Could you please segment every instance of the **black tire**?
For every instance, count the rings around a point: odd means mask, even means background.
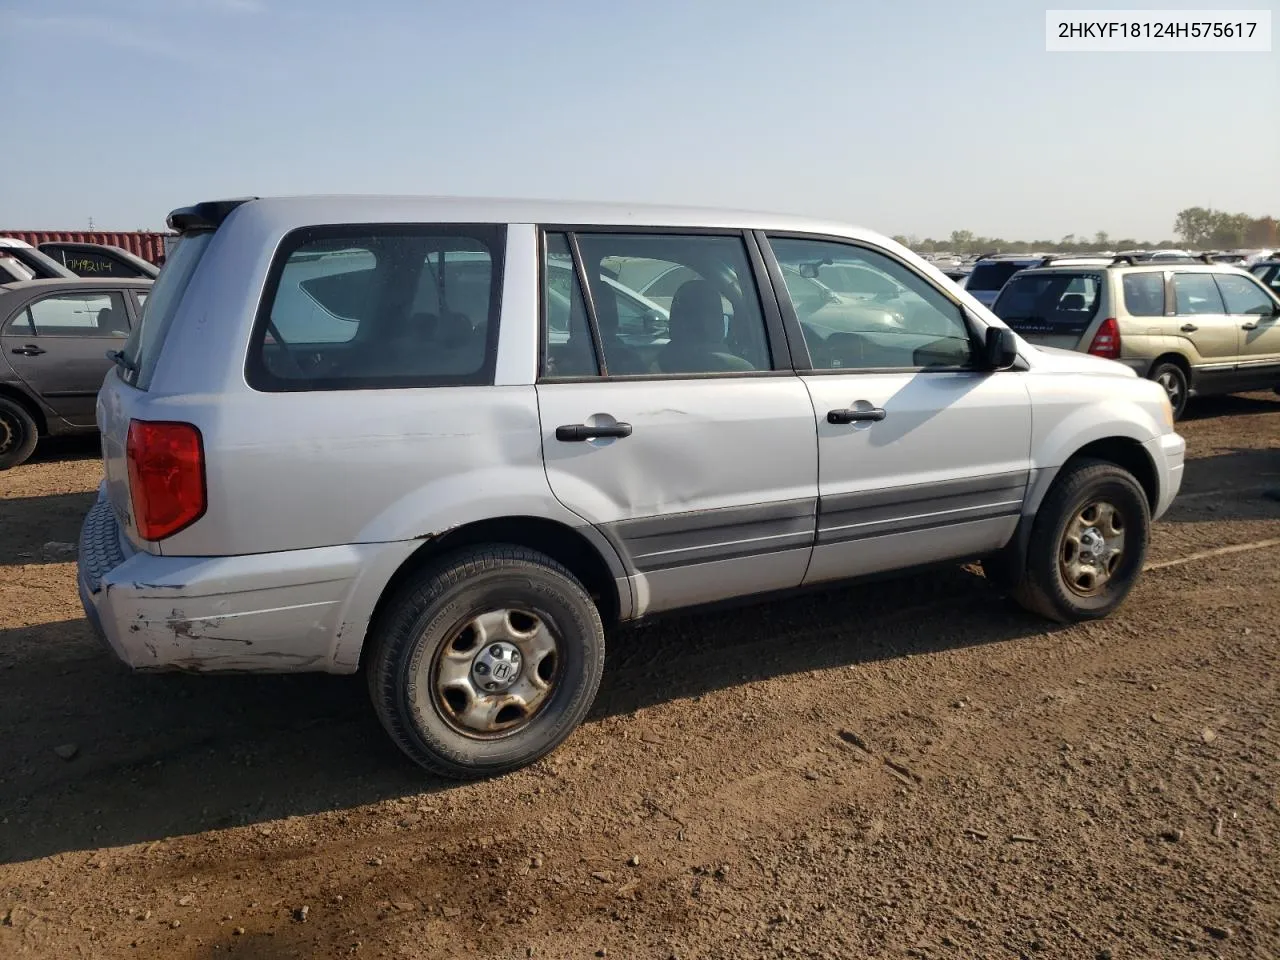
[[[380,721],[397,745],[414,761],[431,772],[454,779],[472,779],[501,774],[530,764],[557,748],[583,720],[595,697],[604,665],[604,631],[599,612],[580,582],[565,568],[545,555],[513,545],[484,545],[449,555],[423,571],[391,601],[372,632],[366,671],[371,697]],[[467,731],[461,718],[452,712],[448,689],[441,695],[436,683],[443,657],[458,650],[461,636],[481,613],[513,609],[518,617],[525,611],[552,631],[556,645],[553,661],[554,679],[539,706],[511,732],[481,734]],[[488,639],[472,649],[490,648]],[[532,668],[541,674],[541,662]]]
[[[1080,460],[1064,468],[1037,512],[1031,532],[1024,572],[1010,592],[1012,597],[1027,610],[1064,624],[1104,618],[1119,607],[1135,584],[1144,564],[1150,528],[1150,508],[1144,491],[1130,473],[1112,463],[1094,460]],[[1092,503],[1111,503],[1122,521],[1125,545],[1107,579],[1088,593],[1069,583],[1064,568],[1069,549],[1067,542],[1067,529]]]
[[[1177,362],[1165,361],[1158,364],[1150,371],[1149,378],[1158,383],[1164,388],[1172,404],[1174,420],[1182,419],[1189,397],[1189,384],[1187,374]]]
[[[38,428],[34,419],[24,406],[9,398],[0,396],[0,470],[6,470],[25,462],[35,450],[38,440]]]

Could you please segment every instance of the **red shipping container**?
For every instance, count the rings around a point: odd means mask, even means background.
[[[36,247],[41,243],[54,241],[92,243],[120,247],[156,265],[162,265],[165,258],[165,238],[177,235],[159,231],[110,232],[106,231],[24,231],[0,230],[0,236],[21,240]]]

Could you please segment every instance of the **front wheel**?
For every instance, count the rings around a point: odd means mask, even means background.
[[[1181,419],[1184,413],[1189,395],[1189,387],[1187,375],[1179,364],[1171,362],[1163,362],[1153,368],[1149,377],[1164,389],[1172,407],[1175,420]]]
[[[1150,527],[1150,513],[1146,495],[1130,473],[1111,463],[1084,459],[1065,468],[1045,498],[1033,523],[1024,574],[1012,591],[1013,598],[1029,610],[1059,622],[1070,623],[1106,617],[1121,605],[1137,580],[1144,562]]]
[[[374,631],[368,669],[370,693],[380,721],[399,747],[420,766],[443,776],[464,779],[494,775],[528,765],[556,748],[580,724],[596,694],[604,662],[604,631],[598,611],[580,582],[565,568],[545,555],[517,546],[490,545],[451,555],[425,571],[393,600]]]

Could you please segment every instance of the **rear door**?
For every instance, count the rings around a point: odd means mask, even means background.
[[[1196,378],[1199,382],[1222,383],[1234,380],[1242,334],[1239,322],[1228,315],[1212,272],[1173,271],[1170,280],[1172,305],[1178,333],[1189,341],[1201,359],[1197,365]]]
[[[111,365],[106,352],[121,348],[130,331],[129,313],[123,290],[75,289],[49,293],[29,300],[7,319],[0,334],[0,347],[19,377],[61,418],[77,426],[94,426],[96,396]]]
[[[821,283],[825,268],[853,262],[910,291],[894,318],[832,305],[809,310],[786,301],[782,311],[808,352],[803,378],[816,410],[819,468],[818,541],[804,582],[813,583],[987,553],[1007,543],[1017,524],[1029,479],[1032,410],[1023,374],[1016,371],[989,372],[977,369],[975,339],[962,308],[955,299],[885,251],[847,241],[794,235],[768,237],[768,245],[776,256],[775,288],[790,291],[796,276],[814,272]]]
[[[757,285],[758,252],[743,233],[694,233],[680,230],[628,233],[584,229],[580,232],[554,230],[546,235],[543,370],[537,387],[547,476],[557,499],[611,538],[633,579],[638,614],[800,585],[809,561],[815,526],[817,454],[813,408],[805,387],[792,368],[774,302],[760,297]],[[624,261],[652,260],[650,274],[676,266],[688,272],[653,335],[637,336],[619,328],[619,283],[609,266]]]

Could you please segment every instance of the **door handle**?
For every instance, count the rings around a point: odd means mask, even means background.
[[[1181,332],[1188,333],[1194,332],[1199,329],[1197,325],[1192,323],[1185,323],[1180,328]]]
[[[886,411],[882,408],[854,409],[847,408],[830,410],[827,415],[828,424],[838,425],[859,422],[876,422],[883,421],[887,416]]]
[[[1243,324],[1241,329],[1248,331],[1257,329],[1259,323],[1255,322],[1252,322]]]
[[[555,435],[557,440],[565,442],[579,442],[599,438],[624,438],[632,435],[632,425],[624,422],[617,422],[612,424],[604,425],[573,424],[557,426]]]
[[[21,347],[12,348],[11,352],[14,354],[28,356],[35,356],[43,354],[46,352],[43,348],[32,344],[28,344]]]

